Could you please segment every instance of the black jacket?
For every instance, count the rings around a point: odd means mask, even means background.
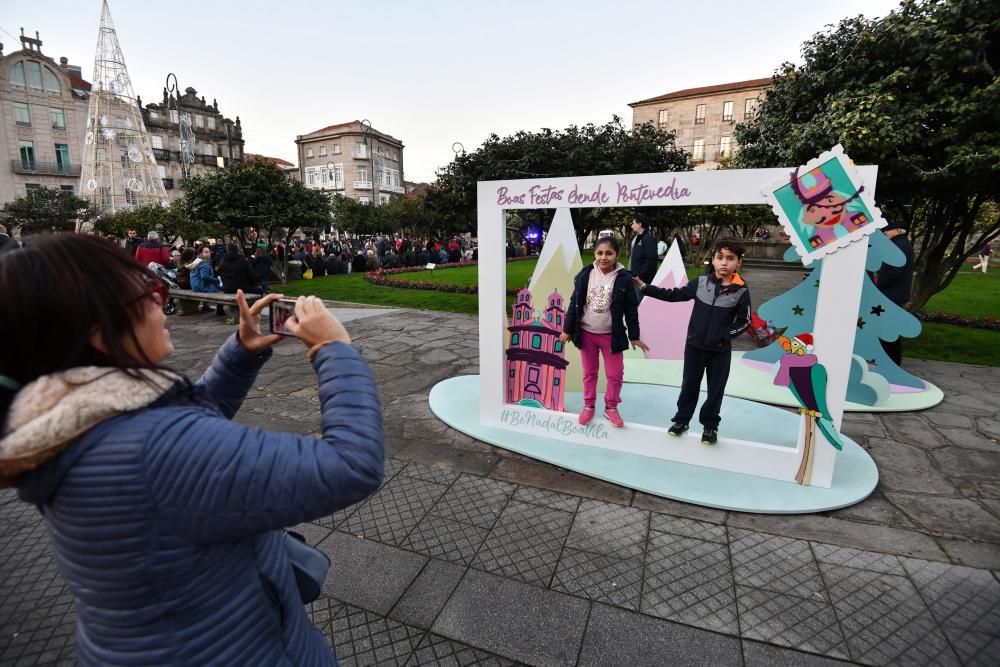
[[[246,292],[260,292],[259,279],[247,259],[241,255],[233,255],[227,254],[218,265],[218,274],[222,277],[223,293],[235,293],[239,288]]]
[[[272,267],[272,263],[270,257],[266,256],[255,256],[252,261],[255,274],[259,282],[267,282],[270,278]]]
[[[742,333],[750,325],[751,307],[749,289],[737,274],[732,283],[724,287],[713,274],[703,275],[679,288],[665,289],[648,284],[643,292],[646,296],[665,301],[676,302],[696,300],[688,325],[687,344],[700,349],[715,351],[731,351],[731,340]]]
[[[611,306],[612,332],[612,352],[622,352],[630,348],[630,340],[640,340],[640,329],[638,317],[638,301],[632,282],[632,274],[622,268],[615,277]],[[591,264],[582,269],[574,279],[574,288],[567,311],[564,332],[570,334],[573,342],[579,349],[582,345],[582,328],[580,324],[586,304],[586,296],[591,272],[595,266]]]
[[[904,305],[911,297],[914,268],[914,253],[911,243],[905,234],[898,234],[891,241],[905,254],[905,262],[903,266],[898,267],[882,264],[876,275],[876,283],[878,288],[889,300],[898,305]]]
[[[629,261],[628,270],[646,283],[651,282],[655,276],[657,267],[657,254],[656,243],[650,230],[646,229],[633,244]]]

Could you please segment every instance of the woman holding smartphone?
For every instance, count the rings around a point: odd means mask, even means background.
[[[308,619],[297,588],[281,529],[327,515],[371,495],[383,480],[382,414],[373,377],[342,326],[315,297],[300,297],[285,327],[304,344],[318,379],[323,436],[315,437],[264,431],[231,421],[280,336],[261,333],[260,314],[279,295],[268,295],[249,308],[240,292],[240,329],[223,344],[208,370],[194,384],[164,365],[173,348],[162,311],[164,290],[153,274],[118,247],[95,237],[73,234],[48,234],[27,238],[22,249],[7,245],[0,252],[0,321],[19,325],[0,327],[0,486],[16,485],[20,498],[42,510],[61,572],[74,596],[77,616],[76,657],[80,665],[157,664],[246,664],[295,665],[336,664],[326,641]]]

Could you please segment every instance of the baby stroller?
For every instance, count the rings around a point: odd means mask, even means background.
[[[179,285],[176,281],[177,276],[175,270],[169,269],[156,262],[151,262],[146,266],[150,270],[170,289],[179,289]],[[173,298],[168,298],[163,307],[163,313],[169,316],[176,313],[176,305]]]
[[[751,312],[751,324],[746,333],[752,338],[758,347],[764,347],[775,341],[781,333],[768,322],[759,317],[757,313]]]

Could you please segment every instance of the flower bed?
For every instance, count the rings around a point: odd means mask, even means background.
[[[423,266],[413,266],[379,270],[367,272],[363,277],[369,283],[382,286],[405,289],[414,289],[452,293],[478,294],[478,285],[458,285],[425,281],[411,281],[392,278],[393,275],[412,272],[422,272],[427,269]],[[456,262],[458,263],[437,264],[435,269],[464,267],[478,264],[478,262]],[[538,259],[534,256],[510,258],[506,262],[512,262]],[[515,296],[521,288],[506,288],[506,296]]]
[[[919,320],[927,322],[942,323],[971,328],[1000,331],[1000,322],[997,318],[991,317],[980,318],[978,317],[967,317],[957,313],[931,312],[919,311],[916,316]]]

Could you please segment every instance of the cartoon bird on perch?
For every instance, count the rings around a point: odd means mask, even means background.
[[[826,400],[828,375],[826,369],[812,352],[813,346],[812,334],[804,333],[791,338],[784,336],[779,337],[779,344],[786,353],[779,359],[779,368],[774,380],[774,385],[787,386],[801,406],[800,411],[806,418],[805,440],[801,463],[794,480],[801,485],[809,484],[812,472],[814,427],[818,427],[829,443],[837,450],[843,450],[843,444],[835,427],[830,418]]]

